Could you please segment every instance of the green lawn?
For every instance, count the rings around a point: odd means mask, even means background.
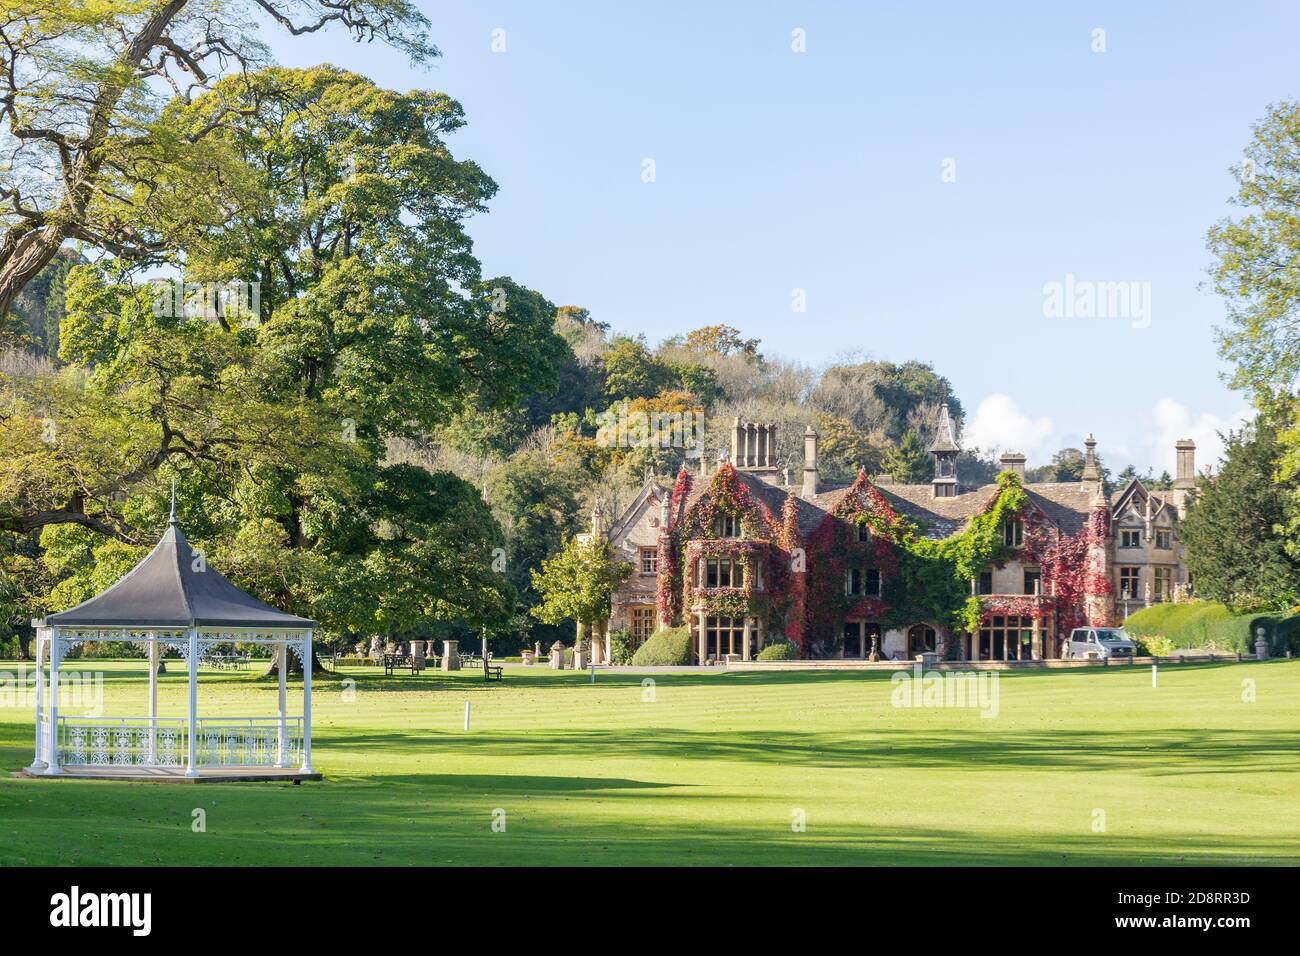
[[[395,678],[357,669],[355,701],[346,702],[337,679],[316,682],[314,763],[327,777],[321,783],[172,785],[19,780],[0,774],[0,864],[435,864],[1041,864],[1300,864],[1300,660],[1255,664],[1167,665],[1155,691],[1146,667],[1001,674],[999,716],[984,720],[976,710],[894,708],[887,672],[655,674],[655,701],[643,702],[642,675],[572,674],[511,667],[503,684],[484,685],[476,673]],[[276,685],[244,675],[203,673],[200,709],[210,715],[274,714]],[[104,714],[141,714],[146,708],[143,664],[72,664],[106,671]],[[0,707],[0,769],[14,771],[31,760],[32,711]],[[184,673],[162,678],[161,713],[184,713]],[[207,833],[191,832],[192,810],[207,813]],[[806,813],[806,832],[791,831],[795,808]],[[505,810],[506,832],[492,832],[492,814]],[[472,730],[461,731],[466,700],[473,702]],[[1256,702],[1241,700],[1246,678],[1255,681]],[[1106,814],[1106,833],[1092,831],[1097,809]]]

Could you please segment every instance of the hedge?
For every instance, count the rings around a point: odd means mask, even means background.
[[[767,645],[760,650],[757,656],[758,661],[775,661],[796,659],[798,655],[797,647],[790,641],[777,641]]]
[[[1260,627],[1265,628],[1270,644],[1270,653],[1277,655],[1284,654],[1288,647],[1295,653],[1300,653],[1300,614],[1264,615],[1256,614],[1236,615],[1220,603],[1204,601],[1157,604],[1130,615],[1122,625],[1129,635],[1149,650],[1202,649],[1232,653],[1254,654],[1255,631]]]
[[[690,664],[691,642],[689,628],[679,627],[656,632],[637,649],[631,660],[632,666],[677,666]]]

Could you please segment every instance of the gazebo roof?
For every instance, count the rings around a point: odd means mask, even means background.
[[[202,560],[196,569],[196,555],[172,518],[160,542],[135,568],[102,593],[70,609],[46,616],[46,625],[81,627],[147,627],[172,628],[207,627],[296,629],[315,628],[314,621],[279,611],[239,589]]]

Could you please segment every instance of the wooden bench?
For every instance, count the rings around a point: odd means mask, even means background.
[[[408,655],[393,653],[394,654],[384,654],[383,658],[386,676],[393,676],[397,669],[405,669],[409,668],[413,676],[417,675],[416,662],[412,656]]]

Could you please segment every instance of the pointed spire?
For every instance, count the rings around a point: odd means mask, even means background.
[[[174,477],[171,482],[171,499],[169,519],[168,524],[172,526],[176,526],[176,483]]]
[[[941,405],[935,436],[928,450],[932,453],[937,452],[960,452],[960,447],[957,443],[947,404],[946,402]]]

